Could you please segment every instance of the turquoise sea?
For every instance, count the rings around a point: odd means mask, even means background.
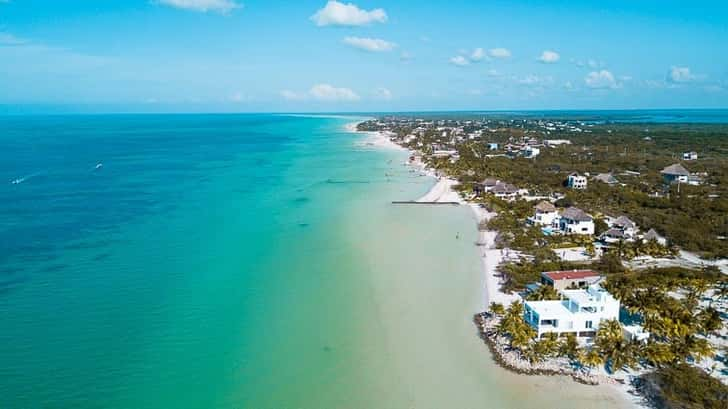
[[[577,385],[566,379],[517,376],[497,368],[475,333],[470,317],[479,309],[482,292],[474,222],[468,208],[395,207],[389,201],[416,198],[434,183],[402,166],[406,152],[376,149],[360,142],[367,136],[343,131],[352,118],[257,115],[0,116],[0,370],[0,408],[487,408],[612,407],[623,403],[608,390]]]

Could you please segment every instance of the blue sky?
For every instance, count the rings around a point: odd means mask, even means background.
[[[83,0],[0,0],[0,104],[18,110],[116,111],[162,112],[377,111],[406,110],[703,108],[728,108],[728,5],[723,1],[512,1],[362,1],[152,0],[99,1]]]

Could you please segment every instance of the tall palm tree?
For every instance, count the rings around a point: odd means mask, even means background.
[[[589,372],[595,367],[600,365],[604,363],[604,360],[597,347],[593,347],[585,351],[582,351],[578,358],[579,363],[584,366],[588,368]]]

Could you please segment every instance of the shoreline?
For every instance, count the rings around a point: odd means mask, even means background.
[[[416,159],[407,161],[406,165],[412,167],[435,180],[434,186],[413,202],[455,202],[470,207],[478,232],[476,243],[480,260],[481,282],[480,311],[487,311],[490,302],[500,303],[506,306],[521,297],[515,293],[509,294],[501,291],[501,278],[498,272],[498,266],[512,257],[517,257],[518,253],[509,249],[496,249],[495,240],[498,232],[491,230],[481,230],[481,224],[498,214],[465,199],[451,188],[459,182],[451,178],[437,173],[434,169],[428,169],[417,155]],[[596,374],[586,377],[576,372],[559,366],[550,360],[544,361],[539,368],[523,360],[524,366],[519,366],[505,349],[487,335],[483,321],[484,312],[478,312],[473,315],[473,322],[477,329],[478,336],[486,345],[491,355],[492,361],[498,366],[510,372],[520,375],[536,376],[540,375],[569,377],[572,381],[585,385],[608,387],[626,403],[635,408],[648,408],[640,396],[631,392],[631,386],[627,381],[623,384],[605,374]],[[394,142],[386,135],[380,132],[357,131],[356,127],[361,121],[348,123],[345,127],[347,132],[356,133],[369,136],[356,145],[361,146],[370,146],[375,148],[407,151],[411,156],[417,153]]]

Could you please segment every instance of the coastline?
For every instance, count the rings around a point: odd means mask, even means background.
[[[481,276],[481,300],[480,311],[486,311],[491,301],[507,305],[521,298],[517,293],[506,293],[501,290],[502,283],[498,271],[498,266],[503,262],[519,255],[516,251],[496,248],[495,240],[498,232],[491,230],[481,230],[481,226],[497,214],[488,210],[476,203],[469,202],[452,188],[459,183],[455,180],[439,174],[433,169],[429,169],[412,150],[398,144],[381,132],[366,132],[355,129],[361,121],[347,124],[344,129],[348,132],[366,135],[366,138],[358,142],[358,146],[369,146],[379,149],[390,149],[410,152],[416,158],[405,163],[423,174],[434,178],[435,182],[426,193],[413,201],[416,202],[454,202],[470,207],[478,231],[477,242]],[[535,366],[527,362],[517,363],[511,353],[489,337],[483,321],[484,313],[481,312],[473,315],[473,321],[478,329],[478,335],[490,351],[492,360],[501,368],[518,375],[541,376],[557,376],[569,378],[574,382],[595,387],[604,386],[631,407],[638,408],[648,407],[641,396],[635,394],[629,382],[621,383],[599,370],[586,376],[569,367],[567,362],[562,362],[563,366],[550,360]]]

